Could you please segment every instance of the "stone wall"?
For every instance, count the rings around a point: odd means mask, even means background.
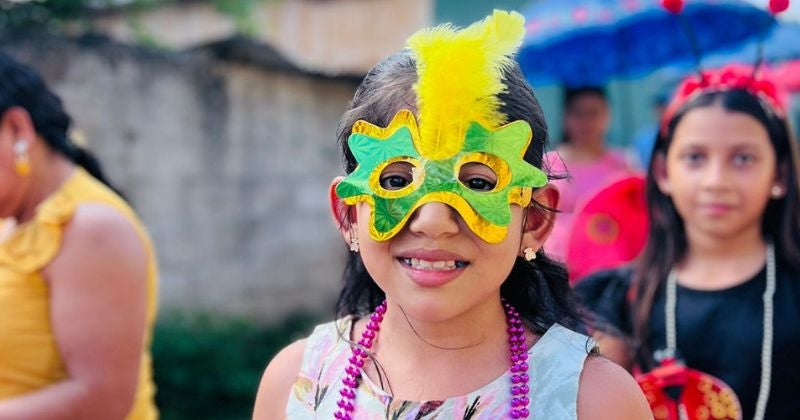
[[[161,307],[164,312],[183,311],[245,316],[268,322],[296,310],[313,310],[332,315],[346,248],[328,216],[327,192],[331,178],[342,171],[334,132],[355,88],[354,80],[329,78],[221,59],[202,51],[187,53],[155,52],[99,40],[76,41],[49,37],[7,37],[0,38],[0,48],[37,69],[61,97],[94,152],[100,157],[113,182],[122,189],[138,211],[154,238],[161,265]]]

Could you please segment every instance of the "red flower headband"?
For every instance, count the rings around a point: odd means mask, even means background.
[[[788,103],[786,93],[768,78],[755,75],[752,66],[731,64],[718,69],[702,72],[700,76],[694,75],[685,79],[678,88],[664,114],[662,119],[661,130],[665,133],[668,125],[677,111],[690,101],[702,94],[712,92],[721,92],[740,89],[746,91],[765,102],[774,113],[781,117],[785,117]]]

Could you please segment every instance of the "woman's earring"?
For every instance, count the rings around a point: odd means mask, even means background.
[[[353,231],[350,232],[350,236],[349,247],[350,251],[358,253],[360,249],[359,247],[359,243],[358,239],[356,235]]]
[[[778,198],[782,196],[783,192],[783,188],[779,185],[774,185],[771,190],[771,194],[773,198]]]
[[[530,247],[523,249],[524,259],[527,261],[532,261],[536,259],[536,251],[532,250],[534,249]]]
[[[15,155],[15,172],[21,177],[26,177],[30,174],[31,166],[29,157],[28,152],[28,145],[24,140],[19,140],[14,144],[13,148]]]

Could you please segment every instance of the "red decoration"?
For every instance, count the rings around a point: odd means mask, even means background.
[[[684,80],[678,88],[663,116],[661,130],[665,131],[674,114],[690,100],[701,94],[709,92],[719,92],[740,89],[745,90],[767,102],[776,114],[785,117],[788,102],[787,93],[770,78],[760,77],[754,77],[754,72],[752,66],[733,64],[716,69],[703,72],[701,76],[693,75]]]
[[[610,269],[631,261],[639,255],[646,242],[648,231],[647,205],[645,199],[645,180],[636,174],[617,179],[593,195],[578,206],[570,237],[566,260],[570,275],[570,281],[574,284],[586,276],[602,269]]]
[[[670,12],[674,14],[678,14],[683,10],[684,4],[684,0],[661,0],[662,7]]]
[[[677,420],[685,417],[679,416],[679,411],[683,411],[689,420],[712,419],[738,420],[742,417],[741,407],[737,397],[731,388],[720,379],[696,370],[691,369],[671,359],[663,361],[662,365],[645,374],[637,375],[636,379],[649,403],[655,419],[660,420]],[[677,401],[669,395],[668,388],[676,388],[680,390],[680,395]]]
[[[789,0],[769,0],[769,9],[773,15],[776,15],[783,12],[788,8],[789,4]]]

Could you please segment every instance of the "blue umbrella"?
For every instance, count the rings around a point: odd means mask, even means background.
[[[743,1],[723,0],[688,1],[683,11],[676,16],[663,9],[658,0],[539,0],[522,11],[527,21],[527,34],[518,58],[524,72],[532,83],[557,83],[573,86],[603,84],[613,78],[643,76],[663,66],[693,61],[695,47],[703,54],[713,50],[732,47],[764,31],[774,24],[774,19],[768,12]],[[692,31],[694,43],[686,30],[687,25]]]
[[[756,62],[759,43],[763,46],[763,61],[769,63],[776,63],[800,58],[800,23],[792,22],[782,22],[773,28],[771,32],[763,41],[757,40],[750,41],[738,48],[717,53],[703,59],[702,63],[704,67],[713,68],[732,62],[751,64]]]

